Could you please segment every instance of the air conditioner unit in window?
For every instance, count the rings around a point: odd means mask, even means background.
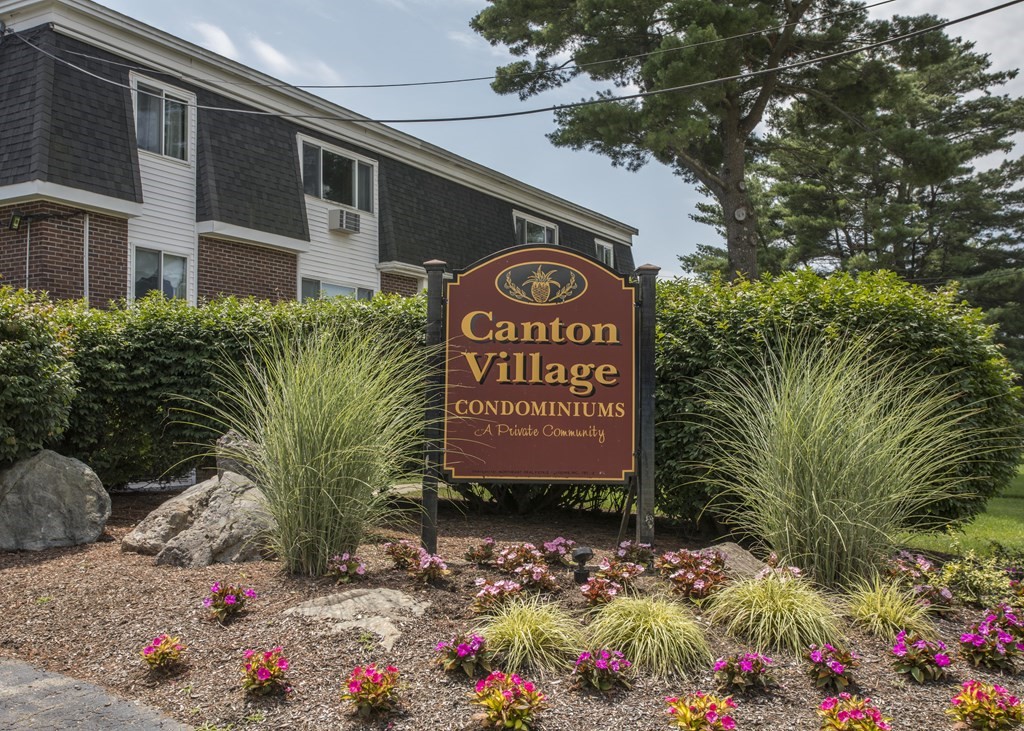
[[[328,227],[330,231],[346,233],[358,233],[360,230],[360,215],[356,213],[343,209],[330,209]]]

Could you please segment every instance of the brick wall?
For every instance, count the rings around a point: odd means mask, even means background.
[[[83,297],[85,293],[84,261],[84,211],[50,202],[31,202],[0,207],[0,283],[35,290],[46,290],[53,299],[70,299]],[[90,276],[90,303],[103,307],[109,300],[124,297],[126,293],[127,269],[127,220],[90,212],[89,272]],[[14,232],[7,227],[15,210],[27,215],[51,215],[56,217],[25,222]],[[26,282],[26,248],[28,248],[28,278]]]
[[[390,293],[399,294],[405,296],[412,296],[417,294],[419,290],[418,285],[420,281],[416,278],[386,272],[382,272],[380,276],[381,293]]]
[[[205,236],[199,236],[198,277],[198,299],[211,299],[221,295],[251,296],[256,298],[278,301],[295,299],[297,286],[297,254],[264,247],[221,240]]]

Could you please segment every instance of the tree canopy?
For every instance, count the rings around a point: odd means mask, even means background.
[[[471,21],[471,26],[492,44],[503,44],[523,59],[499,68],[493,87],[498,93],[516,93],[524,99],[584,76],[607,86],[592,99],[607,99],[632,92],[657,95],[555,111],[558,128],[549,137],[555,145],[607,154],[613,164],[636,170],[652,158],[671,167],[678,175],[707,189],[721,207],[730,273],[757,276],[757,212],[748,192],[747,172],[758,128],[769,111],[781,109],[794,95],[826,84],[839,60],[816,62],[812,60],[858,44],[868,19],[862,4],[848,0],[609,0],[494,0]],[[685,91],[659,92],[697,83],[705,84]],[[779,69],[803,62],[813,62],[799,68]]]

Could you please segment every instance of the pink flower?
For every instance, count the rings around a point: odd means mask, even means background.
[[[736,724],[732,717],[728,716],[721,716],[721,727],[727,731],[730,731],[736,728]]]
[[[264,667],[260,667],[257,671],[257,678],[261,681],[266,681],[270,679],[271,675],[270,670]]]
[[[227,605],[232,605],[236,603],[236,597],[233,595],[227,595],[224,599],[224,603]]]

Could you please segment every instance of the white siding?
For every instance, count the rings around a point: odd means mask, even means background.
[[[138,149],[143,196],[143,215],[128,220],[129,260],[129,292],[133,294],[134,252],[136,247],[155,249],[187,258],[187,300],[195,304],[197,277],[196,271],[198,239],[196,228],[196,111],[192,107],[189,111],[188,159],[183,161]],[[194,96],[142,78],[142,83],[167,89],[177,97],[188,99],[191,104],[195,103]]]
[[[361,287],[379,291],[379,274],[376,267],[379,261],[378,228],[378,215],[356,210],[361,219],[360,233],[341,233],[328,231],[328,210],[344,207],[306,195],[306,205],[310,234],[310,251],[300,255],[299,268],[299,277],[318,279],[325,283]],[[376,190],[376,168],[374,186]]]

